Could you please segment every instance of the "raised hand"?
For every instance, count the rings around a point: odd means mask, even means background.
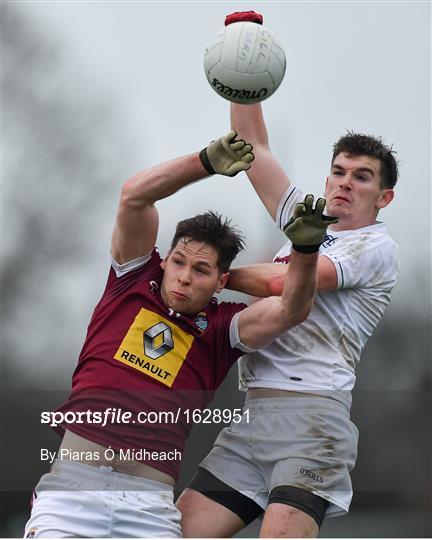
[[[212,142],[204,149],[200,153],[200,158],[203,165],[209,174],[218,174],[233,177],[239,172],[249,169],[254,158],[252,151],[252,146],[243,140],[236,140],[237,135],[235,131],[230,131],[228,134]]]
[[[324,215],[323,212],[326,202],[324,198],[318,198],[313,208],[314,198],[313,194],[307,194],[303,203],[297,203],[292,217],[284,229],[284,233],[291,241],[295,250],[305,253],[310,253],[317,252],[326,235],[328,225],[339,222],[337,218]]]

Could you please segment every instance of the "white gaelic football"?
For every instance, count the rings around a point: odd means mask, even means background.
[[[284,51],[271,30],[259,24],[252,22],[235,22],[225,27],[214,36],[206,50],[204,58],[204,67],[206,76],[212,88],[221,96],[230,101],[242,104],[251,104],[264,100],[274,93],[281,83],[285,74],[286,62]]]

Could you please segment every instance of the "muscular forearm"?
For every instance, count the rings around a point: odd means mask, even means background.
[[[282,264],[266,263],[236,268],[230,270],[230,277],[228,282],[226,288],[254,296],[263,298],[270,296],[279,296],[282,294],[284,278],[287,271],[287,266]]]
[[[236,140],[234,131],[212,142],[204,149],[199,152],[162,163],[139,173],[128,180],[122,187],[121,195],[116,222],[113,233],[111,250],[114,257],[120,264],[148,254],[155,244],[158,230],[158,213],[154,203],[173,194],[182,188],[198,180],[210,175],[219,174],[232,177],[241,171],[248,169],[254,158],[251,147],[244,142]]]
[[[261,104],[243,105],[232,103],[230,108],[232,129],[236,131],[240,137],[246,140],[255,147],[255,146],[260,145],[268,147],[268,136],[266,127],[263,116]]]
[[[243,311],[239,320],[239,331],[241,341],[247,346],[258,349],[268,344],[290,328],[304,321],[307,317],[312,306],[316,285],[317,254],[302,254],[295,252],[292,257],[292,261],[287,265],[272,265],[286,271],[283,283],[283,291],[282,296],[273,296],[260,300]]]
[[[283,286],[283,290],[281,298],[282,307],[285,313],[284,319],[291,325],[299,324],[307,317],[311,309],[317,285],[317,277],[318,253],[313,253],[309,254],[299,253],[293,250],[291,254],[286,275]]]
[[[202,164],[198,153],[195,153],[162,163],[144,171],[138,173],[128,180],[123,186],[122,195],[123,200],[131,206],[138,206],[152,204],[156,201],[168,197],[180,189],[209,175]]]
[[[260,104],[248,105],[231,104],[231,121],[233,129],[238,133],[239,137],[245,139],[252,144],[255,157],[255,161],[251,167],[246,173],[258,195],[262,201],[270,215],[275,219],[278,206],[283,195],[290,185],[290,181],[282,168],[270,150],[268,140],[267,131]]]
[[[235,268],[230,270],[230,277],[226,288],[261,298],[272,296],[281,296],[284,288],[284,281],[289,265],[277,263],[265,263]],[[336,269],[333,263],[325,256],[319,256],[317,266],[317,291],[327,291],[336,289],[337,285],[337,278]],[[291,271],[288,276],[288,280],[292,274]],[[294,272],[294,275],[298,276],[298,272]]]
[[[273,296],[262,300],[244,310],[239,319],[239,331],[241,340],[245,345],[256,348],[262,347],[290,328],[303,322],[310,313],[317,288],[319,260],[327,260],[329,266],[335,266],[325,257],[319,257],[318,250],[324,238],[329,223],[334,223],[337,219],[322,215],[326,200],[318,199],[314,208],[314,199],[312,195],[307,195],[302,203],[296,205],[293,216],[284,231],[291,242],[293,247],[290,255],[288,267],[283,282],[283,288],[281,297]],[[327,269],[329,276],[326,287],[335,286],[334,278],[329,279],[334,271]],[[320,267],[325,270],[327,265],[321,262]]]

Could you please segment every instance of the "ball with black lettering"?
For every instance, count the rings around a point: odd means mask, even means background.
[[[271,30],[259,24],[252,22],[235,22],[225,27],[214,36],[206,50],[204,58],[204,67],[206,76],[212,88],[221,96],[230,101],[242,104],[251,104],[264,100],[273,94],[280,85],[284,77],[286,66],[285,52]]]

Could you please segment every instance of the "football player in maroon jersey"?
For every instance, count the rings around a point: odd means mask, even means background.
[[[325,202],[320,198],[313,209],[313,196],[307,196],[288,225],[286,233],[295,245],[282,295],[264,299],[248,307],[243,304],[219,303],[212,296],[227,284],[230,264],[243,246],[241,234],[217,214],[210,212],[179,222],[168,255],[162,259],[155,247],[158,229],[158,214],[155,203],[193,182],[215,173],[230,176],[249,168],[253,159],[252,148],[231,132],[201,151],[155,166],[132,177],[123,185],[112,241],[112,263],[105,290],[94,311],[74,375],[70,397],[53,415],[63,440],[50,472],[43,476],[36,489],[31,518],[26,527],[26,537],[181,537],[180,514],[173,504],[173,486],[178,475],[181,456],[193,419],[190,412],[204,409],[231,366],[242,353],[260,348],[291,327],[303,321],[309,313],[315,292],[317,251],[324,238],[328,221],[322,214]]]

